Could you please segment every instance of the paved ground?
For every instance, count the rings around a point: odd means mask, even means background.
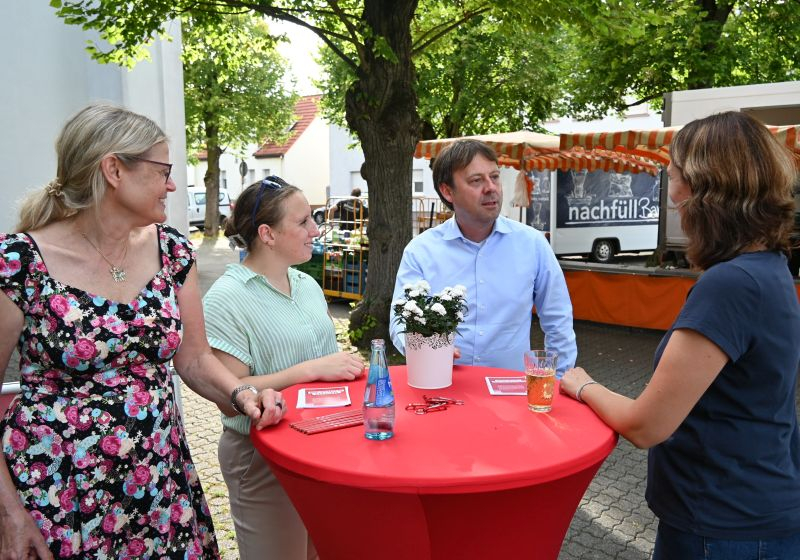
[[[644,502],[644,482],[646,474],[646,452],[637,449],[625,441],[621,441],[601,469],[582,500],[566,537],[559,560],[645,560],[650,558],[655,535],[655,520]],[[580,353],[578,361],[600,381],[620,393],[634,396],[643,388],[650,370],[654,350],[662,333],[584,323],[578,323],[576,329]],[[185,423],[192,454],[209,500],[224,560],[237,559],[235,540],[228,509],[226,488],[218,469],[216,446],[220,430],[215,407],[184,388],[183,397]],[[201,242],[198,237],[198,264],[203,291],[223,272],[225,264],[239,260],[222,240],[215,243]],[[343,324],[347,319],[348,304],[332,304],[331,309],[335,318]],[[542,347],[541,334],[535,328],[532,344]]]

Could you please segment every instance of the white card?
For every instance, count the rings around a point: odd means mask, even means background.
[[[525,376],[517,377],[489,377],[485,377],[488,389],[491,395],[527,395],[527,384]]]
[[[298,397],[297,408],[320,408],[349,406],[351,402],[349,394],[349,388],[346,386],[338,387],[314,388],[301,388],[298,393]]]

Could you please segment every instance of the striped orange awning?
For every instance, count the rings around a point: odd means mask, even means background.
[[[800,167],[800,125],[789,125],[787,126],[768,126],[768,129],[774,134],[781,144],[787,146],[794,156],[796,160],[796,164]]]
[[[527,171],[568,170],[645,173],[657,175],[660,169],[669,163],[669,146],[675,134],[681,127],[668,127],[650,130],[633,130],[610,132],[570,133],[557,136],[521,131],[507,133],[464,137],[481,140],[491,146],[497,154],[499,165]],[[800,125],[767,127],[781,143],[791,149],[800,167]],[[417,142],[415,157],[430,159],[437,157],[442,150],[459,139],[452,138]]]
[[[465,138],[481,140],[493,148],[498,156],[500,165],[520,169],[522,161],[528,158],[544,154],[556,154],[559,150],[559,136],[535,133],[527,131],[517,131],[515,132],[504,133],[422,141],[417,144],[414,157],[419,158],[432,159],[438,156],[444,148],[456,141]]]
[[[586,149],[601,148],[609,150],[614,150],[619,147],[630,150],[640,147],[651,148],[658,148],[669,144],[674,134],[681,127],[671,127],[649,130],[634,130],[611,132],[597,132],[564,134],[560,134],[560,148],[566,151],[578,145]]]
[[[644,154],[632,152],[626,153],[604,149],[587,149],[580,148],[564,150],[558,146],[562,141],[558,136],[542,134],[525,131],[465,137],[479,139],[493,148],[497,154],[500,165],[528,171],[537,170],[580,170],[584,169],[623,172],[645,172],[655,175],[660,168]],[[417,142],[415,157],[429,159],[437,157],[442,150],[458,139],[451,138]]]
[[[569,150],[579,146],[588,150],[601,149],[631,155],[664,165],[669,164],[669,154],[668,147],[675,133],[681,127],[669,127],[650,130],[634,130],[610,132],[602,132],[567,134],[560,134],[560,146],[562,150]]]
[[[525,171],[536,170],[540,171],[549,170],[579,170],[615,172],[619,173],[628,172],[638,173],[643,172],[656,175],[660,169],[657,163],[645,157],[630,153],[624,153],[601,149],[586,150],[580,147],[576,147],[570,150],[562,150],[556,154],[536,156],[525,160]]]
[[[682,127],[669,127],[651,130],[633,130],[613,132],[607,132],[564,134],[560,135],[560,150],[571,150],[579,147],[588,150],[603,149],[635,156],[665,165],[669,164],[669,146],[675,133]],[[800,166],[800,125],[790,125],[786,126],[766,126],[780,142],[792,151]]]

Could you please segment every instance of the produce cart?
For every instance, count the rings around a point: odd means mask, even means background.
[[[310,275],[318,272],[323,291],[327,297],[359,300],[363,297],[367,280],[369,250],[367,197],[332,197],[327,201],[324,211],[325,220],[320,227],[319,249],[314,251],[319,256],[313,256],[309,266],[313,266],[314,272],[306,270]],[[436,197],[414,196],[412,200],[412,221],[413,234],[417,235],[426,229],[437,226],[452,216],[452,212]]]
[[[322,224],[320,239],[322,243],[322,285],[324,294],[331,298],[338,298],[360,300],[366,287],[369,247],[369,242],[367,234],[368,224],[367,197],[331,197],[326,203],[326,221]]]

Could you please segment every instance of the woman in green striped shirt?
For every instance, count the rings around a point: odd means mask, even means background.
[[[322,290],[312,277],[290,267],[310,260],[312,241],[319,233],[306,198],[299,189],[273,175],[248,187],[238,199],[224,233],[239,247],[247,250],[247,256],[241,264],[231,264],[205,295],[204,304],[208,340],[217,357],[243,381],[259,389],[269,388],[280,390],[295,384],[316,381],[350,381],[363,375],[364,364],[358,355],[338,351],[334,327]],[[222,416],[223,430],[219,445],[220,466],[227,486],[241,559],[306,560],[318,556],[296,511],[265,461],[249,441],[249,418]]]

